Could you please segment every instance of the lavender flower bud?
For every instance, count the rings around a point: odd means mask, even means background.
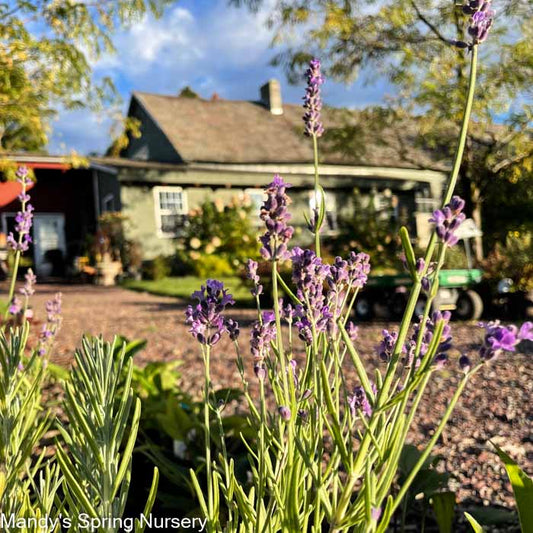
[[[259,296],[263,291],[263,287],[260,283],[260,276],[257,274],[258,264],[255,260],[249,259],[246,265],[246,273],[248,279],[252,280],[254,286],[252,290],[251,289],[251,294],[255,297]]]
[[[308,399],[312,396],[312,390],[310,389],[306,389],[303,393],[301,399],[301,401],[304,401]]]
[[[254,372],[257,378],[262,381],[266,379],[266,375],[267,375],[266,369],[263,364],[258,363],[254,365]]]
[[[348,395],[348,405],[350,408],[353,417],[357,416],[357,411],[360,410],[365,416],[370,417],[372,413],[372,408],[364,390],[363,387],[356,387],[352,395]]]
[[[440,353],[438,354],[437,354],[433,361],[433,363],[436,369],[439,370],[443,369],[446,365],[448,361],[448,357],[446,353]]]
[[[20,289],[20,293],[25,296],[28,297],[32,296],[35,293],[34,286],[37,280],[37,279],[31,268],[25,273],[25,282],[24,286]]]
[[[465,355],[464,354],[460,357],[459,362],[460,369],[465,373],[467,373],[470,371],[471,367],[471,362],[469,358]]]
[[[15,228],[19,235],[17,240],[12,232],[9,233],[6,240],[9,247],[14,251],[23,252],[27,251],[32,240],[30,233],[32,228],[34,207],[29,203],[30,197],[26,192],[26,188],[31,182],[27,176],[27,167],[20,167],[17,171],[18,180],[22,186],[22,191],[19,197],[22,205],[20,211],[16,213],[15,220],[16,223]]]
[[[22,303],[18,297],[14,296],[8,308],[8,310],[9,314],[14,315],[14,316],[19,314],[22,310]]]
[[[61,307],[62,301],[62,297],[61,293],[57,293],[52,300],[47,301],[45,307],[47,315],[47,321],[43,326],[39,339],[38,352],[39,355],[45,355],[50,349],[62,323],[62,311]]]
[[[283,420],[288,421],[291,419],[291,412],[289,408],[285,406],[280,406],[278,409],[278,411],[280,415]]]
[[[227,319],[225,325],[226,329],[231,340],[236,341],[239,336],[240,333],[239,324],[238,322],[232,319]]]

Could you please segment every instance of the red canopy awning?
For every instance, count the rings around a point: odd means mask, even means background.
[[[14,201],[21,192],[22,190],[22,185],[15,181],[9,181],[7,182],[0,182],[0,207],[4,207]],[[32,183],[27,186],[27,190],[31,189],[34,184]]]

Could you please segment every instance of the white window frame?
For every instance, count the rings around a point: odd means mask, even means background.
[[[153,187],[155,219],[158,238],[172,238],[176,237],[176,233],[166,232],[162,231],[162,222],[161,217],[165,215],[173,214],[186,215],[188,212],[187,191],[180,186],[157,186]],[[160,193],[164,192],[181,193],[182,199],[182,207],[180,212],[168,212],[165,210],[161,209],[160,198]]]
[[[261,188],[246,188],[244,191],[244,196],[249,196],[252,206],[257,207],[255,202],[253,201],[253,197],[261,195],[261,203],[255,212],[251,213],[252,217],[252,223],[258,226],[262,224],[262,222],[260,219],[261,206],[267,198],[265,191]]]

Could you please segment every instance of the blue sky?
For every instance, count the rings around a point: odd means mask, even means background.
[[[283,101],[295,103],[300,102],[303,94],[303,86],[289,86],[281,68],[271,67],[269,62],[279,49],[271,49],[272,31],[266,27],[267,8],[257,14],[227,6],[227,0],[181,0],[168,9],[160,20],[149,16],[129,28],[118,31],[113,39],[118,53],[102,57],[93,63],[95,77],[110,76],[123,98],[122,113],[126,110],[130,95],[133,90],[176,95],[184,86],[190,86],[203,97],[209,98],[215,91],[222,98],[240,100],[253,100],[258,98],[259,87],[271,77],[281,80]],[[70,112],[61,112],[52,125],[52,135],[48,149],[52,153],[65,153],[75,150],[83,155],[92,152],[102,153],[110,143],[109,128],[113,120],[104,114],[98,115],[85,110]],[[388,88],[384,80],[367,86],[362,79],[349,86],[328,81],[323,87],[324,100],[327,104],[338,106],[363,107],[369,104],[380,102]],[[305,35],[295,35],[294,39],[303,39]]]

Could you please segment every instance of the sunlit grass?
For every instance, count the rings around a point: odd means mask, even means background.
[[[137,291],[142,291],[157,295],[176,297],[185,299],[189,299],[192,293],[200,288],[201,284],[206,280],[193,276],[185,276],[183,277],[168,277],[158,280],[140,280],[142,281],[128,280],[122,284],[125,288]],[[236,276],[219,278],[229,290],[235,300],[237,305],[250,306],[253,302],[249,289],[243,284],[242,279]]]

